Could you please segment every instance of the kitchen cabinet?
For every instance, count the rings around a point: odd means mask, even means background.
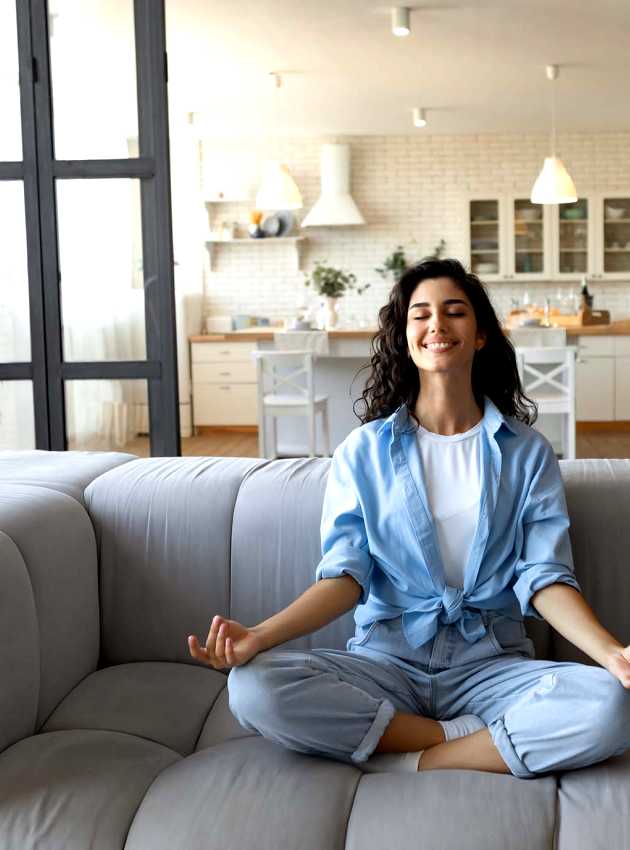
[[[517,195],[476,196],[466,199],[466,240],[470,269],[484,280],[492,281],[509,280],[579,280],[584,274],[593,279],[626,280],[630,278],[630,190],[604,193],[586,192],[574,204],[548,205],[531,204],[525,192]]]
[[[193,405],[193,426],[214,425],[257,425],[257,411],[256,407],[257,391],[255,364],[250,354],[256,347],[256,343],[248,341],[238,342],[217,342],[191,343],[191,362]]]
[[[576,420],[581,421],[630,421],[630,336],[580,336],[578,340],[578,355],[576,367]]]
[[[524,193],[519,195],[477,196],[467,198],[467,248],[469,256],[469,267],[485,281],[511,280],[548,280],[552,274],[551,245],[551,212],[548,206],[532,204]]]

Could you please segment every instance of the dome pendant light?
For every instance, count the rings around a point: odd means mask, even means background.
[[[577,201],[577,193],[573,181],[561,160],[555,155],[556,145],[555,116],[555,99],[554,92],[552,88],[552,113],[551,156],[544,159],[543,166],[533,186],[530,199],[532,203],[541,204],[550,204],[573,203]],[[547,65],[546,70],[547,79],[554,82],[558,75],[558,65]]]
[[[270,159],[265,162],[263,170],[263,177],[255,201],[257,210],[268,211],[281,211],[298,210],[303,207],[302,197],[299,189],[292,177],[286,164],[276,160]],[[276,89],[280,89],[282,85],[282,77],[279,72],[271,71],[270,76]],[[276,117],[276,124],[280,123]]]

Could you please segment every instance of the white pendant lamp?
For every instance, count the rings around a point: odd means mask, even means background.
[[[573,203],[577,201],[577,193],[573,181],[562,162],[555,154],[555,98],[552,91],[552,132],[551,136],[552,148],[552,155],[544,159],[543,166],[533,186],[530,199],[532,203],[543,204],[550,204]],[[549,64],[546,68],[547,79],[554,82],[558,75],[558,66]]]
[[[256,208],[263,211],[270,210],[297,210],[302,208],[303,204],[301,193],[290,173],[287,165],[275,160],[270,160],[265,163],[262,182],[256,197]]]

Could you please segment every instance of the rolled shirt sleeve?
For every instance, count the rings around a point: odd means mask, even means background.
[[[568,530],[570,523],[566,503],[565,493],[558,462],[549,443],[545,441],[543,453],[531,483],[522,516],[522,547],[515,569],[516,581],[513,588],[524,616],[545,619],[531,604],[531,597],[539,590],[554,583],[565,583],[582,592],[575,577],[572,553]]]
[[[323,503],[320,529],[322,558],[316,569],[315,580],[338,577],[344,574],[350,575],[361,586],[361,594],[358,604],[364,604],[367,600],[374,563],[368,547],[368,542],[363,512],[357,489],[347,446],[345,441],[335,451],[331,461]]]

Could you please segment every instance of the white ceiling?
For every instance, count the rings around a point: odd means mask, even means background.
[[[547,132],[550,124],[551,87],[556,87],[558,133],[630,130],[630,3],[626,0],[434,0],[413,5],[411,35],[401,39],[391,35],[390,7],[360,0],[166,0],[170,110],[195,112],[195,121],[211,134],[264,134],[270,132],[293,135],[434,133],[439,134]],[[412,107],[426,107],[430,126],[420,131],[411,125]],[[545,64],[559,64],[560,74],[555,84],[545,79]],[[283,88],[275,89],[269,71],[285,71]]]

